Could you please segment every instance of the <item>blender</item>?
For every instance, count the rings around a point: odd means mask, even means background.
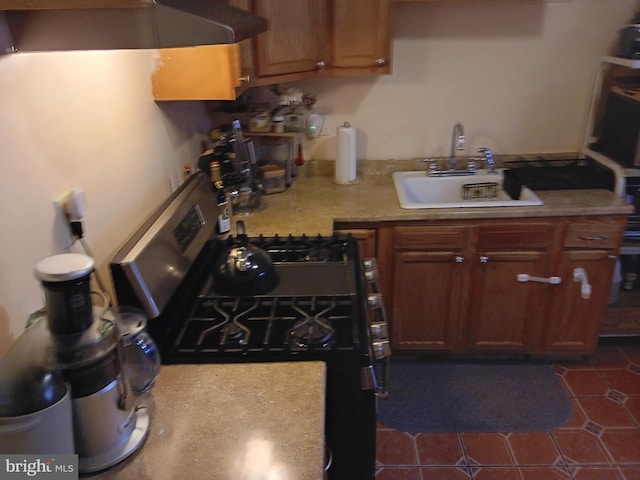
[[[139,346],[142,353],[135,356],[135,362],[128,364],[123,351],[123,341],[118,324],[121,318],[120,310],[107,309],[103,312],[94,307],[91,300],[90,277],[94,269],[94,260],[86,255],[69,253],[48,257],[39,262],[35,269],[35,276],[41,282],[45,295],[46,315],[25,331],[15,344],[20,344],[23,336],[39,330],[46,338],[45,347],[50,370],[61,377],[70,395],[74,452],[78,455],[78,465],[81,473],[90,473],[105,469],[125,459],[141,446],[148,432],[150,420],[147,408],[138,402],[139,398],[129,393],[149,392],[158,374],[160,361],[154,346],[149,338]],[[135,379],[136,389],[132,388],[127,379],[127,372]],[[125,323],[127,342],[131,334],[131,326]],[[28,450],[14,453],[51,453]],[[0,428],[0,443],[3,432]]]

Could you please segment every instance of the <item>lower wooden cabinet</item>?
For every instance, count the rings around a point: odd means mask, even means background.
[[[461,298],[464,291],[464,279],[461,252],[451,251],[436,251],[432,252],[399,252],[395,254],[394,263],[392,330],[393,348],[409,350],[447,351],[457,350],[461,335],[460,314]]]
[[[564,352],[587,353],[595,350],[609,296],[616,256],[610,251],[605,250],[597,251],[571,251],[564,254],[558,269],[561,277],[566,280],[555,290],[555,294],[549,296],[546,317],[541,335],[540,351],[549,352]],[[584,277],[574,278],[580,269],[584,272]]]
[[[383,294],[390,313],[392,349],[397,352],[475,354],[589,355],[595,351],[609,296],[611,282],[625,223],[625,216],[605,217],[594,216],[538,219],[496,219],[490,220],[381,223],[376,226],[377,255],[382,275]]]
[[[542,321],[542,306],[540,300],[540,286],[533,282],[521,282],[517,280],[518,275],[525,274],[541,277],[545,277],[548,254],[542,252],[530,251],[517,251],[513,252],[493,252],[474,258],[470,270],[471,277],[465,334],[466,350],[481,352],[501,351],[526,352],[535,349],[536,328]]]

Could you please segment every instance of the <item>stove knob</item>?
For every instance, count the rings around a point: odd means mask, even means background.
[[[368,258],[364,260],[363,259],[364,274],[366,281],[371,284],[376,283],[378,275],[378,271],[377,262],[375,258]]]
[[[383,307],[382,306],[382,295],[378,293],[367,294],[367,304],[370,309],[374,309]]]
[[[386,322],[374,322],[376,323],[371,323],[369,327],[373,339],[388,339],[388,328]]]
[[[369,283],[375,283],[377,280],[377,270],[365,270],[364,274],[366,282]]]
[[[377,340],[372,342],[372,347],[374,358],[378,360],[382,359],[391,355],[391,351],[389,343],[389,340]]]
[[[377,260],[374,258],[367,258],[363,260],[363,265],[365,270],[377,270]]]

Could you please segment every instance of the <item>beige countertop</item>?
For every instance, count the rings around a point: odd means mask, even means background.
[[[359,176],[358,183],[351,185],[339,185],[335,183],[331,174],[312,175],[312,166],[301,167],[293,184],[285,192],[264,196],[261,210],[239,218],[245,221],[248,236],[263,234],[269,236],[276,234],[311,235],[332,233],[334,222],[374,222],[419,220],[503,218],[629,214],[634,208],[608,190],[583,190],[537,191],[536,193],[544,203],[540,206],[404,210],[400,207],[390,173]]]
[[[148,399],[151,421],[148,437],[140,450],[120,464],[100,474],[88,478],[116,480],[170,480],[181,479],[200,480],[274,479],[319,480],[323,478],[324,454],[325,363],[321,362],[287,362],[283,363],[254,363],[163,366],[152,394]]]

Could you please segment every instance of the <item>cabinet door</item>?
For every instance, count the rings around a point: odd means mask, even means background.
[[[255,73],[253,63],[253,48],[252,39],[248,38],[238,43],[239,47],[240,63],[240,70],[241,80],[243,83],[243,89],[252,87],[251,83],[254,79]],[[251,0],[229,0],[230,5],[243,10],[252,12]]]
[[[372,73],[385,73],[390,71],[390,27],[391,23],[390,18],[391,0],[333,0],[333,27],[331,68],[339,69],[358,68],[368,68],[373,69]],[[386,72],[375,72],[376,68]]]
[[[255,68],[256,74],[260,77],[314,71],[327,62],[324,56],[324,50],[327,26],[327,0],[256,0],[254,10],[256,14],[267,19],[269,26],[269,30],[257,36],[255,40],[256,49]]]
[[[468,322],[465,330],[467,334],[467,349],[471,351],[530,351],[535,345],[537,327],[540,323],[543,309],[542,301],[548,289],[552,289],[556,286],[532,282],[521,282],[516,279],[519,274],[526,274],[537,277],[544,277],[547,255],[542,252],[532,251],[528,252],[492,252],[480,255],[472,260],[471,273],[469,310],[467,314]]]
[[[399,252],[395,254],[394,265],[393,311],[392,316],[392,347],[399,350],[420,350],[424,351],[443,350],[455,350],[460,336],[459,317],[460,298],[464,288],[464,260],[460,252],[448,251],[435,251],[433,252]]]
[[[604,317],[604,313],[609,295],[613,271],[616,259],[610,251],[567,251],[563,255],[558,275],[562,277],[562,283],[557,293],[552,297],[546,314],[541,347],[542,351],[588,354],[593,353],[597,345],[598,334]],[[583,295],[581,282],[574,280],[574,271],[578,268],[583,268],[591,288],[590,296],[586,299]]]
[[[238,44],[225,44],[223,45],[211,45],[192,47],[159,49],[160,58],[157,68],[152,77],[153,97],[157,100],[236,100],[237,89],[242,85],[240,62],[240,52]]]

